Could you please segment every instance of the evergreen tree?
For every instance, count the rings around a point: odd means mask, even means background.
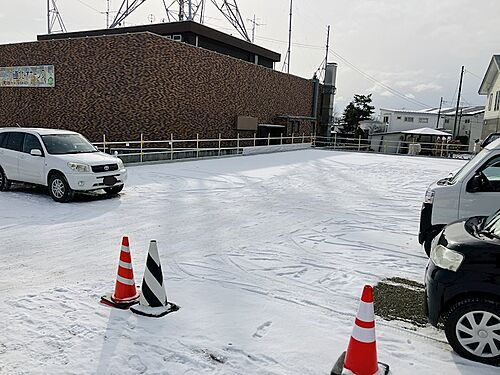
[[[346,133],[353,133],[358,134],[360,131],[359,126],[359,122],[361,121],[370,119],[374,111],[375,107],[371,105],[372,101],[372,94],[368,95],[358,95],[356,94],[351,102],[345,109],[343,115],[342,119],[344,124],[343,128]]]

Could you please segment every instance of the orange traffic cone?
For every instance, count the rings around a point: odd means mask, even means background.
[[[389,365],[377,362],[377,354],[375,328],[375,320],[373,300],[373,288],[367,285],[364,288],[353,331],[350,340],[347,352],[342,354],[331,373],[331,375],[340,375],[344,373],[359,375],[389,374]]]
[[[113,295],[108,294],[101,297],[101,302],[118,308],[125,309],[137,303],[139,299],[139,294],[135,285],[128,237],[124,236],[122,240],[122,244],[115,288]]]

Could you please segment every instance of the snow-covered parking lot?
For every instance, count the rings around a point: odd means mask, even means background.
[[[134,167],[129,168],[130,182],[120,197],[106,200],[83,199],[71,204],[58,204],[39,191],[14,191],[0,194],[0,374],[328,374],[339,354],[346,349],[363,284],[397,276],[422,281],[427,259],[417,241],[419,210],[425,189],[432,181],[463,165],[463,161],[308,150],[295,152]],[[389,364],[394,374],[498,374],[498,369],[466,361],[453,354],[442,333],[431,327],[421,328],[377,318],[378,359]],[[169,299],[182,307],[179,311],[160,319],[145,318],[98,304],[101,295],[113,291],[121,237],[129,235],[136,281],[140,286],[150,238],[158,240]]]

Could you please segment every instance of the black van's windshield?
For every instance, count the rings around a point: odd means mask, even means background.
[[[53,135],[45,135],[41,136],[42,139],[49,154],[54,154],[58,155],[67,154],[90,153],[99,151],[82,136],[78,134],[55,134]]]

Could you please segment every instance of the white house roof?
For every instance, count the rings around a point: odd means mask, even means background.
[[[424,115],[439,115],[439,108],[431,108],[419,110],[392,109],[385,109],[381,108],[380,111],[395,113],[407,114]],[[460,107],[458,112],[462,111],[462,116],[470,116],[482,113],[486,110],[484,106],[469,106],[467,107]],[[446,107],[441,109],[441,116],[455,115],[456,107]]]
[[[494,84],[498,73],[500,70],[500,55],[493,55],[482,82],[478,92],[481,95],[487,95]]]
[[[444,132],[436,129],[428,128],[420,128],[416,129],[404,131],[401,131],[401,133],[406,134],[419,135],[440,136],[449,136],[450,134],[451,133]]]

